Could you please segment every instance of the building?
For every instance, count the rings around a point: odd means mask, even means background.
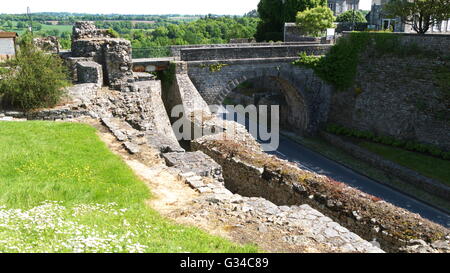
[[[396,32],[400,32],[413,33],[415,32],[410,25],[403,24],[399,18],[387,18],[383,13],[383,6],[390,1],[388,0],[373,0],[371,11],[368,16],[369,26],[370,29],[379,30],[386,30],[390,29]],[[443,33],[450,34],[450,19],[446,21],[439,22],[431,27],[428,33]]]
[[[360,0],[328,0],[328,7],[333,11],[335,16],[337,16],[349,10],[359,10],[359,4]]]
[[[0,31],[0,61],[3,60],[8,59],[15,55],[16,53],[16,43],[17,33],[13,32],[8,32]]]

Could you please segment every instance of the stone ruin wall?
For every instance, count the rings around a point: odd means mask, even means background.
[[[247,138],[248,133],[245,129],[231,128],[233,122],[228,123],[214,118],[201,120],[192,120],[193,125],[199,127],[209,126],[226,129],[224,133],[218,133],[201,137],[191,142],[190,147],[192,151],[200,151],[209,156],[221,166],[226,188],[232,192],[249,197],[261,197],[279,206],[291,206],[307,204],[352,231],[369,241],[375,240],[381,244],[382,249],[391,252],[413,252],[428,251],[433,252],[440,251],[444,252],[449,250],[450,230],[414,214],[324,176],[319,175],[302,170],[293,164],[279,159],[262,152],[260,147],[251,136]],[[178,71],[171,87],[163,92],[173,100],[165,109],[170,109],[172,105],[182,102],[187,115],[197,110],[203,109],[198,92],[186,76],[186,69],[180,62],[177,67]],[[227,131],[233,131],[232,136]]]
[[[202,151],[222,166],[225,183],[228,189],[245,196],[251,196],[262,197],[278,205],[296,205],[307,204],[369,241],[375,240],[380,243],[383,250],[391,252],[415,252],[418,248],[423,247],[436,251],[449,251],[450,230],[405,210],[326,177],[304,171],[290,163],[264,153],[260,150],[253,147],[245,147],[241,142],[231,141],[218,141],[207,137],[202,139],[198,139],[191,144],[194,150]]]
[[[124,39],[112,38],[111,34],[106,30],[100,30],[96,28],[93,22],[76,22],[73,28],[72,41],[72,47],[71,54],[65,59],[67,64],[73,73],[73,79],[80,83],[85,83],[79,80],[93,77],[87,76],[78,77],[77,64],[79,62],[93,61],[101,65],[103,75],[104,83],[114,89],[122,91],[129,91],[133,90],[134,79],[132,67],[131,42]],[[92,78],[101,78],[98,76]]]

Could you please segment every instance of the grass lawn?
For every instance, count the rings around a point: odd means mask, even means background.
[[[415,152],[409,151],[402,149],[381,144],[369,142],[360,142],[358,145],[375,153],[380,155],[385,158],[403,166],[409,168],[429,177],[440,181],[450,186],[450,161],[430,156]]]
[[[253,246],[238,246],[224,239],[212,236],[196,228],[177,225],[163,218],[143,203],[151,197],[148,188],[140,181],[120,158],[110,152],[106,146],[98,137],[95,129],[87,125],[71,123],[39,122],[0,122],[0,252],[156,252],[160,253],[175,252],[253,252],[258,250]]]

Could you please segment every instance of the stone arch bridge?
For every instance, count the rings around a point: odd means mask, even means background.
[[[231,92],[240,84],[250,79],[269,78],[278,84],[287,104],[288,122],[291,129],[300,133],[312,134],[316,132],[320,124],[327,120],[331,94],[331,87],[316,76],[312,70],[292,65],[293,61],[298,58],[299,52],[305,52],[309,55],[324,55],[331,45],[308,44],[302,43],[278,43],[274,44],[223,45],[199,47],[180,47],[174,52],[175,60],[186,63],[187,69],[177,70],[177,73],[187,74],[191,83],[184,87],[197,89],[188,93],[198,92],[207,104],[221,104],[227,95]],[[135,65],[164,68],[163,62],[169,60],[153,60],[153,63],[148,60],[135,60]],[[179,84],[186,84],[186,77]]]

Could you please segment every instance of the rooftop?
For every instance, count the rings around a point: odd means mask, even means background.
[[[18,34],[15,32],[10,32],[0,31],[0,38],[14,38],[18,37]]]

